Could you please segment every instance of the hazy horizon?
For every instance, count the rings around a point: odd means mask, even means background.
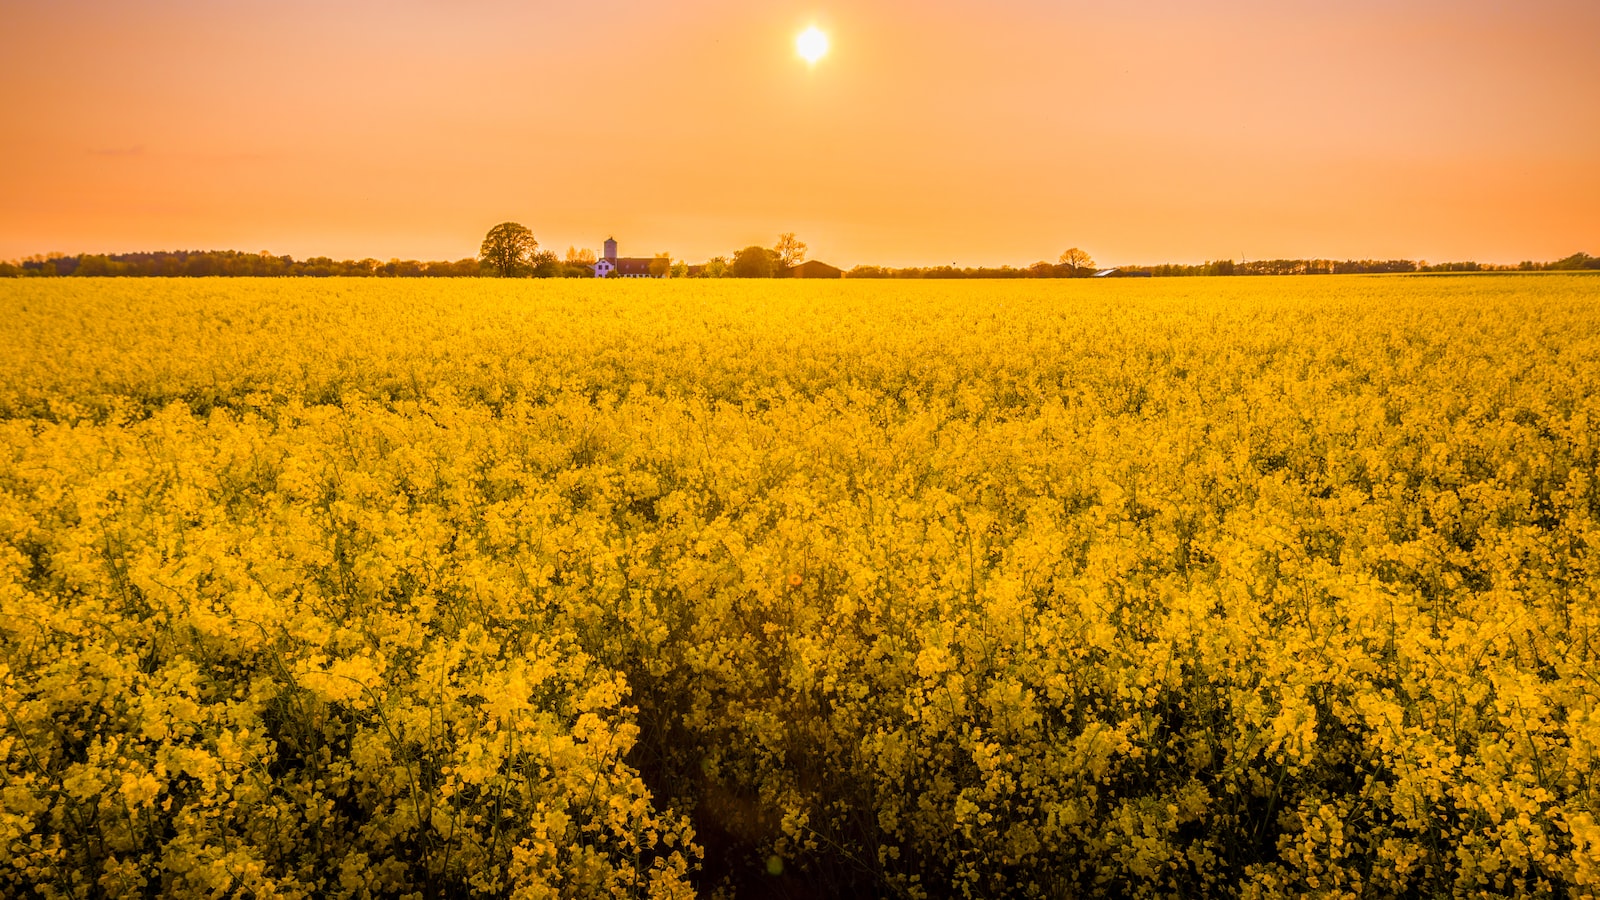
[[[1396,258],[1514,263],[1600,249],[1600,110],[1588,95],[1599,81],[1600,5],[1579,2],[1223,3],[1201,9],[1167,0],[1123,4],[969,3],[737,4],[724,0],[531,7],[502,0],[336,4],[143,0],[116,5],[28,0],[7,5],[10,26],[0,41],[0,95],[10,108],[0,145],[0,260],[42,253],[233,249],[308,257],[449,259],[473,256],[487,228],[505,219],[527,224],[545,249],[594,248],[614,234],[625,255],[671,254],[694,262],[795,231],[816,257],[839,266],[1025,265],[1079,245],[1103,265],[1269,258]],[[811,23],[829,32],[833,51],[812,67],[794,54],[793,37]]]

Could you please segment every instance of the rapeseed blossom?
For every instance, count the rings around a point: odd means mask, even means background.
[[[702,862],[862,893],[943,896],[1595,895],[1600,892],[1600,644],[1600,282],[1576,276],[1078,283],[623,284],[36,280],[0,286],[0,815],[0,893],[45,896],[689,896],[704,889]]]

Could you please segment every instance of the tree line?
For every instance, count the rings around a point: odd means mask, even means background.
[[[481,264],[475,259],[430,262],[394,259],[384,262],[374,259],[340,260],[317,256],[299,261],[290,256],[234,251],[158,251],[124,254],[38,255],[16,262],[0,262],[0,277],[333,277],[462,277],[483,275]]]
[[[486,235],[478,257],[451,261],[387,260],[337,260],[320,256],[299,260],[287,255],[233,251],[166,251],[114,254],[48,254],[0,264],[0,277],[549,277],[592,278],[597,257],[593,250],[569,247],[564,255],[541,249],[530,231],[515,223],[502,223]],[[1287,259],[1122,266],[1116,274],[1158,277],[1345,274],[1600,270],[1600,258],[1581,252],[1550,262],[1525,261],[1511,266],[1468,261],[1437,263],[1402,260]],[[807,246],[792,233],[784,233],[772,247],[752,246],[693,265],[664,253],[655,253],[649,269],[656,277],[739,278],[782,278],[806,259]],[[1071,247],[1055,263],[1041,261],[1028,266],[978,266],[890,267],[861,264],[847,271],[845,277],[868,279],[979,279],[1087,277],[1096,273],[1094,260],[1083,250]]]
[[[1166,264],[1120,266],[1114,274],[1156,277],[1302,275],[1349,274],[1550,271],[1600,270],[1600,259],[1584,253],[1577,253],[1563,259],[1550,262],[1524,261],[1515,265],[1496,265],[1468,261],[1430,264],[1425,261],[1392,260],[1281,259],[1246,261],[1220,260],[1197,264]],[[1091,259],[1078,264],[1039,262],[1027,267],[965,267],[947,266],[896,268],[868,265],[857,266],[845,273],[848,278],[898,278],[921,279],[959,278],[1046,278],[1085,277],[1096,273]]]
[[[1240,262],[1225,260],[1210,262],[1200,265],[1158,265],[1145,267],[1153,276],[1162,277],[1248,275],[1308,275],[1347,274],[1485,272],[1536,271],[1570,271],[1600,269],[1600,259],[1581,252],[1559,260],[1548,262],[1524,261],[1514,265],[1485,264],[1472,261],[1449,262],[1430,264],[1426,261],[1392,260],[1277,259]]]
[[[483,240],[479,255],[486,273],[499,277],[592,277],[597,259],[592,251],[569,248],[565,259],[558,259],[553,252],[541,249],[531,230],[519,223],[505,222],[491,228]],[[783,233],[772,248],[752,245],[727,256],[716,256],[699,265],[691,265],[684,260],[673,260],[669,253],[656,253],[651,261],[649,274],[655,277],[744,278],[775,278],[789,276],[793,267],[805,261],[808,246],[792,233]]]

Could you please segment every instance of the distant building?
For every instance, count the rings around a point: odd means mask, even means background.
[[[844,274],[841,269],[819,261],[812,260],[790,267],[789,276],[795,278],[841,278]]]
[[[1152,277],[1152,273],[1147,270],[1142,270],[1118,267],[1101,270],[1094,273],[1092,277],[1099,278],[1134,277]]]
[[[611,237],[604,242],[604,256],[592,266],[596,278],[614,277],[637,278],[665,277],[665,271],[660,275],[652,275],[651,264],[656,262],[656,258],[618,258],[617,253],[617,242]]]

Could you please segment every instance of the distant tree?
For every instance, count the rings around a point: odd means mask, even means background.
[[[102,277],[110,274],[109,267],[111,262],[105,255],[92,255],[84,254],[79,256],[78,266],[74,270],[73,275],[81,277]]]
[[[519,274],[532,263],[533,254],[538,244],[530,230],[518,223],[504,222],[491,229],[487,234],[481,246],[479,255],[488,270],[499,277],[513,277]]]
[[[738,251],[731,265],[729,273],[732,277],[745,278],[771,278],[776,276],[781,258],[775,250],[758,246],[751,246]]]
[[[564,274],[564,264],[554,251],[536,251],[530,259],[532,277],[559,277]]]
[[[670,253],[657,253],[651,261],[649,267],[649,274],[655,278],[664,278],[670,276],[672,265]]]
[[[680,259],[672,264],[670,273],[670,277],[675,278],[683,278],[688,277],[689,267],[686,261]]]
[[[569,246],[561,267],[560,276],[569,278],[594,277],[593,267],[597,260],[596,254],[592,249]]]
[[[879,279],[892,277],[892,271],[881,266],[861,264],[854,267],[846,273],[846,278],[868,278]]]
[[[700,277],[709,278],[723,278],[729,276],[729,262],[724,256],[716,256],[708,260],[701,269]]]
[[[1062,253],[1059,259],[1059,263],[1067,267],[1071,275],[1076,277],[1084,270],[1093,268],[1095,263],[1088,253],[1075,247],[1069,249]]]
[[[786,276],[790,268],[805,261],[807,250],[807,245],[797,239],[795,233],[785,233],[780,235],[774,250],[778,259],[778,276]]]
[[[1546,265],[1546,269],[1559,270],[1580,270],[1588,268],[1600,268],[1600,261],[1583,252],[1579,252],[1557,261],[1552,262]]]
[[[365,274],[370,274],[385,277],[420,277],[423,271],[422,264],[415,260],[401,260],[393,257],[388,263],[379,264],[374,260],[364,260],[356,264],[355,268]]]

